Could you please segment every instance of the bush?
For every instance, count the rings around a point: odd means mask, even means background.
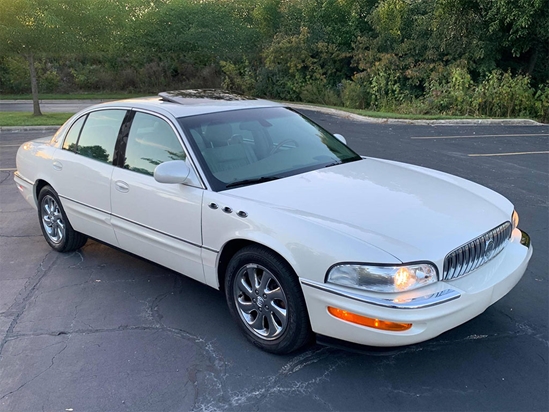
[[[316,103],[331,106],[340,106],[342,103],[338,93],[333,89],[329,88],[324,82],[317,81],[305,85],[301,90],[300,97],[302,101],[310,103]]]
[[[225,89],[248,95],[254,95],[256,88],[256,80],[251,67],[247,60],[245,60],[240,64],[236,65],[231,62],[221,61],[220,63],[221,69],[224,75],[222,86]]]
[[[342,81],[341,94],[341,99],[343,103],[344,107],[360,109],[365,109],[369,106],[370,100],[368,94],[367,87],[363,84],[357,79],[352,81],[346,80]]]
[[[547,82],[539,88],[540,89],[536,92],[535,99],[534,103],[536,108],[536,118],[545,123],[549,123],[549,82]]]
[[[472,107],[473,83],[471,77],[466,69],[461,67],[448,67],[436,72],[434,72],[427,86],[428,94],[424,102],[429,112],[453,115],[467,115],[471,113]]]
[[[385,111],[390,111],[395,109],[398,105],[404,101],[405,95],[401,89],[400,82],[400,75],[397,71],[380,66],[375,68],[370,78],[370,87],[371,99],[370,108]]]
[[[474,96],[474,104],[477,114],[495,117],[508,117],[529,116],[536,117],[539,113],[536,109],[536,104],[534,98],[534,91],[530,84],[530,80],[529,76],[519,75],[513,77],[510,72],[503,72],[499,70],[493,70],[476,89]]]

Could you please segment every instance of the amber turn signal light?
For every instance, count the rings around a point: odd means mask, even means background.
[[[328,312],[335,317],[349,322],[372,328],[391,331],[404,331],[410,329],[413,325],[409,323],[399,323],[370,318],[356,314],[340,309],[328,306]]]

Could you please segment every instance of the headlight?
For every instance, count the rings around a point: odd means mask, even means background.
[[[517,228],[519,223],[519,216],[515,209],[512,215],[512,228],[513,230]]]
[[[391,293],[412,290],[433,283],[437,281],[437,271],[434,265],[425,263],[396,266],[380,266],[353,264],[342,264],[334,266],[329,272],[327,278],[327,282],[343,286],[351,287],[370,291]]]

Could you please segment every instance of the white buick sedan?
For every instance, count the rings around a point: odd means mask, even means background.
[[[91,237],[151,260],[224,292],[229,311],[247,338],[261,349],[276,353],[289,353],[311,342],[315,335],[363,345],[387,347],[412,344],[430,339],[475,317],[509,292],[523,276],[533,251],[527,234],[517,229],[518,217],[510,201],[493,191],[466,180],[426,168],[358,155],[346,145],[343,136],[333,135],[296,112],[280,104],[212,90],[190,90],[162,93],[157,97],[112,102],[91,107],[70,118],[49,142],[34,141],[23,144],[18,152],[15,181],[24,198],[38,210],[39,225],[48,244],[60,253],[78,250]]]

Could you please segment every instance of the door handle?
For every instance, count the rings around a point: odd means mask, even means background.
[[[60,171],[62,170],[63,166],[59,161],[53,161],[52,165],[55,170]]]
[[[125,193],[129,192],[129,186],[126,182],[119,180],[115,182],[115,186],[117,190],[123,193]]]

